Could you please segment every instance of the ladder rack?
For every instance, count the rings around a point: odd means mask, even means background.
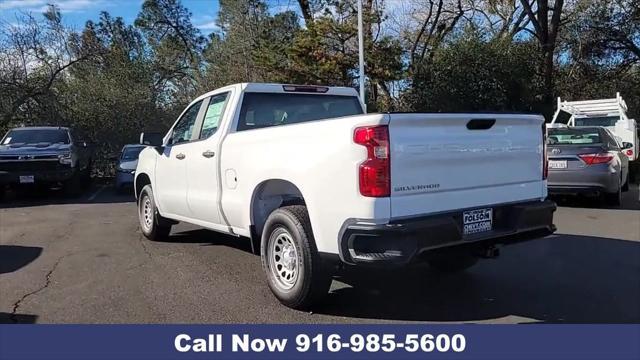
[[[551,122],[552,124],[556,123],[558,116],[561,111],[565,112],[572,115],[567,124],[569,125],[573,125],[575,116],[597,116],[620,115],[622,119],[628,119],[626,113],[628,109],[626,103],[622,98],[619,93],[616,93],[616,97],[608,99],[587,100],[579,101],[562,101],[559,96],[557,100],[557,108],[555,113]]]

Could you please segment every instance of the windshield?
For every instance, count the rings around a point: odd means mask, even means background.
[[[575,126],[600,126],[604,127],[609,126],[615,126],[615,123],[621,118],[618,116],[606,116],[602,117],[595,117],[579,118],[575,118]]]
[[[324,119],[363,114],[361,105],[357,97],[353,96],[320,95],[281,93],[246,93],[244,96],[238,126],[238,131],[274,126],[292,124]]]
[[[64,144],[69,144],[70,142],[69,136],[67,130],[59,129],[28,129],[21,130],[15,129],[8,132],[2,143],[3,145],[18,144],[59,143]]]
[[[140,153],[144,148],[145,147],[128,147],[123,150],[121,158],[123,160],[137,160]]]
[[[580,129],[573,128],[569,129],[549,129],[548,134],[548,145],[562,145],[585,144],[594,144],[601,143],[601,137],[598,129]]]

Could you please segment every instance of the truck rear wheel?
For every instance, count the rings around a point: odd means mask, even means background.
[[[150,240],[155,241],[166,239],[170,233],[171,227],[170,223],[159,215],[156,207],[152,189],[150,185],[145,185],[141,191],[138,200],[138,210],[140,226],[142,232],[145,237]]]
[[[427,261],[430,267],[440,272],[447,273],[459,272],[470,268],[478,262],[478,257],[469,252],[463,252],[459,251],[457,252],[451,251],[449,252],[444,252],[440,254],[436,254],[429,258]]]
[[[262,236],[261,245],[261,255],[262,265],[267,277],[268,284],[271,291],[282,304],[295,309],[307,309],[327,294],[331,283],[331,277],[324,267],[316,249],[310,222],[306,207],[301,205],[293,205],[280,208],[272,212],[266,222]]]

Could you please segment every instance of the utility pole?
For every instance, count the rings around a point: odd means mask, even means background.
[[[359,54],[359,91],[360,97],[364,107],[364,111],[366,114],[365,84],[364,59],[364,49],[363,28],[362,5],[362,0],[357,0],[358,20],[358,32]]]

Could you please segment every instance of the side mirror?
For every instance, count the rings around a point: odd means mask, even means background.
[[[628,149],[633,148],[633,144],[628,142],[622,142],[622,149]]]
[[[162,146],[163,142],[163,135],[160,133],[151,132],[147,133],[142,132],[140,135],[140,144],[144,145],[153,146]]]

